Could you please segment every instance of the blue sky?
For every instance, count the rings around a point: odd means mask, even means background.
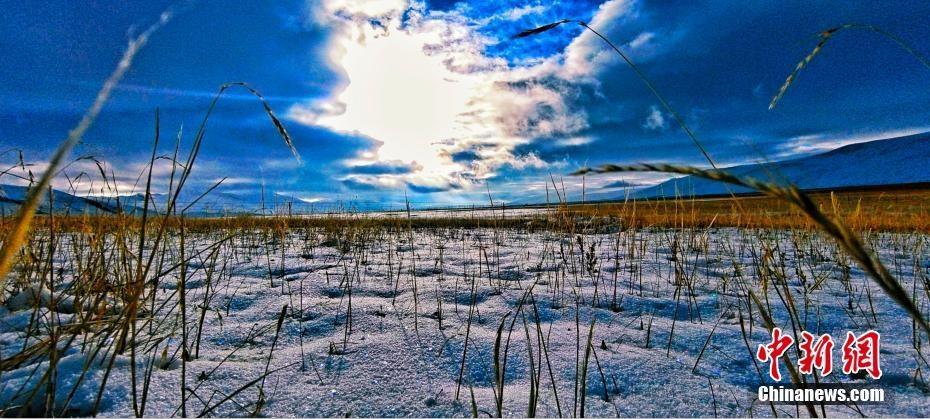
[[[155,107],[160,109],[162,138],[174,138],[182,129],[182,148],[189,142],[216,89],[226,81],[246,81],[264,94],[290,131],[303,163],[294,160],[255,100],[242,91],[230,91],[213,116],[190,188],[201,191],[223,176],[228,178],[219,190],[257,203],[262,189],[309,202],[355,201],[364,204],[402,202],[405,192],[414,203],[485,204],[489,188],[497,201],[544,200],[549,173],[561,176],[582,166],[606,163],[665,162],[706,164],[700,153],[622,61],[593,36],[572,23],[531,38],[509,39],[521,30],[565,18],[587,21],[627,52],[692,127],[715,160],[731,164],[804,155],[848,143],[929,130],[930,71],[890,41],[866,30],[840,32],[805,71],[775,111],[766,110],[769,100],[798,61],[816,44],[815,33],[848,22],[874,25],[895,34],[928,55],[923,40],[930,38],[930,4],[923,2],[752,2],[600,1],[482,2],[380,0],[376,1],[324,0],[320,1],[166,2],[53,1],[8,3],[0,19],[0,151],[18,147],[36,171],[89,104],[125,49],[129,35],[152,23],[169,6],[175,11],[171,22],[154,34],[74,156],[94,156],[116,174],[120,194],[131,190],[151,150]],[[588,192],[609,191],[621,185],[654,183],[656,175],[586,178]],[[105,193],[90,160],[69,167],[70,177],[87,172],[77,183],[89,193]],[[163,161],[154,172],[160,188],[167,189],[168,164]],[[580,194],[580,179],[566,178],[570,193]],[[173,141],[163,141],[159,153],[171,153]],[[10,152],[1,157],[12,164],[15,157]]]

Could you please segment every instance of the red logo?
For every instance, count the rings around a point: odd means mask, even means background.
[[[806,331],[801,331],[801,342],[799,346],[801,353],[798,363],[800,373],[805,374],[812,374],[815,368],[820,370],[820,376],[828,376],[832,371],[832,350],[834,346],[833,338],[828,334],[823,334],[818,338],[814,335]]]
[[[759,345],[756,356],[761,362],[771,362],[770,367],[770,375],[773,380],[780,381],[781,377],[780,371],[778,365],[778,359],[783,356],[784,352],[793,345],[794,339],[790,336],[782,333],[781,329],[776,327],[772,331],[772,341],[766,345]]]
[[[848,332],[844,343],[842,347],[843,355],[843,372],[847,374],[853,374],[861,371],[865,371],[874,379],[879,379],[882,375],[879,359],[880,343],[880,334],[872,329],[860,335],[858,339],[852,332]]]
[[[882,375],[879,358],[880,354],[880,334],[872,329],[857,336],[849,331],[842,346],[843,373],[850,374],[865,372],[873,379],[879,379]],[[832,353],[835,343],[831,335],[827,334],[817,336],[803,330],[800,334],[798,369],[801,374],[813,374],[817,369],[822,377],[828,375],[833,371]],[[781,381],[781,376],[778,361],[795,342],[791,336],[786,334],[779,328],[773,328],[771,335],[771,342],[758,346],[756,357],[760,362],[770,362],[769,375],[774,381]]]

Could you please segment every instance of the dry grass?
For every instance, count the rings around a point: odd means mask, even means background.
[[[230,217],[186,218],[186,228],[197,233],[220,229],[321,228],[336,231],[350,227],[402,229],[411,228],[477,228],[495,226],[502,228],[563,229],[574,221],[587,225],[598,218],[618,219],[627,225],[662,228],[686,228],[727,227],[761,229],[817,229],[816,225],[803,213],[782,200],[764,196],[647,200],[549,207],[548,212],[562,217],[546,217],[546,208],[540,209],[539,215],[511,215],[515,210],[504,209],[504,218],[493,218],[485,214],[473,216],[467,211],[434,217],[407,217],[369,217],[364,214],[323,216],[266,217],[245,215]],[[930,189],[889,189],[885,190],[822,192],[809,193],[810,198],[826,213],[839,215],[854,230],[864,232],[930,233]],[[47,229],[53,219],[56,229],[63,231],[116,231],[127,227],[138,228],[141,224],[139,217],[124,215],[81,215],[77,216],[38,216],[35,220],[36,229]],[[16,220],[12,217],[0,217],[0,233],[8,231]],[[181,219],[172,217],[166,220],[170,229],[177,229]]]
[[[710,226],[773,229],[815,229],[816,225],[800,210],[781,200],[765,196],[731,198],[649,200],[623,203],[598,203],[565,208],[571,213],[590,216],[609,216],[620,217],[641,226],[670,227],[706,227]],[[837,214],[854,230],[862,232],[869,231],[913,232],[930,233],[930,189],[890,189],[884,190],[809,193],[809,197],[826,213]]]

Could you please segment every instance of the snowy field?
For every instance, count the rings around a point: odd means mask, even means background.
[[[539,416],[623,416],[808,416],[807,407],[757,402],[756,391],[769,365],[754,360],[755,347],[770,340],[760,309],[748,295],[752,290],[781,328],[832,334],[841,343],[846,331],[878,330],[882,335],[880,387],[886,389],[886,404],[815,407],[819,416],[930,416],[930,391],[927,386],[927,337],[914,329],[911,319],[829,240],[816,233],[728,229],[626,230],[604,228],[586,233],[454,228],[405,230],[316,230],[190,233],[186,239],[185,313],[180,310],[178,238],[170,237],[153,282],[146,289],[134,332],[137,364],[134,387],[130,346],[112,357],[120,333],[95,327],[93,321],[120,312],[119,289],[108,293],[109,304],[95,314],[73,314],[89,303],[69,299],[93,251],[75,234],[66,236],[53,256],[56,290],[34,288],[14,294],[0,310],[0,406],[10,414],[43,414],[52,387],[56,412],[89,416],[99,396],[100,416],[132,416],[143,403],[145,416],[181,416],[182,397],[188,416],[473,416],[526,416],[533,405]],[[930,254],[926,235],[873,234],[866,239],[923,310],[928,310]],[[843,375],[836,349],[833,372],[822,382],[865,383],[872,379]],[[97,262],[109,265],[106,283],[124,283],[118,258]],[[57,368],[48,380],[50,331],[57,331]],[[186,340],[189,354],[185,363],[180,349]],[[792,363],[797,361],[796,345],[789,352]],[[495,370],[505,370],[501,384]]]

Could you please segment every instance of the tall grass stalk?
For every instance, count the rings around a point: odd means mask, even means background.
[[[9,271],[13,265],[15,257],[22,246],[33,220],[35,213],[42,201],[43,195],[57,173],[60,166],[75,145],[79,143],[87,131],[92,125],[108,100],[113,90],[131,66],[134,58],[148,40],[150,36],[168,22],[173,15],[170,10],[162,13],[159,20],[136,37],[130,40],[127,48],[113,73],[107,78],[92,104],[84,114],[78,124],[70,130],[66,138],[52,156],[45,171],[37,184],[31,188],[19,210],[12,228],[7,234],[0,249],[0,290],[5,289]]]
[[[834,36],[840,32],[852,29],[866,30],[880,35],[892,41],[920,62],[925,68],[930,69],[930,61],[902,39],[896,35],[873,25],[863,24],[848,23],[825,30],[817,34],[818,42],[815,46],[802,60],[798,62],[795,68],[788,76],[770,102],[769,109],[774,109],[790,87],[796,80],[800,72],[811,63],[811,62],[820,52],[823,48]]]

